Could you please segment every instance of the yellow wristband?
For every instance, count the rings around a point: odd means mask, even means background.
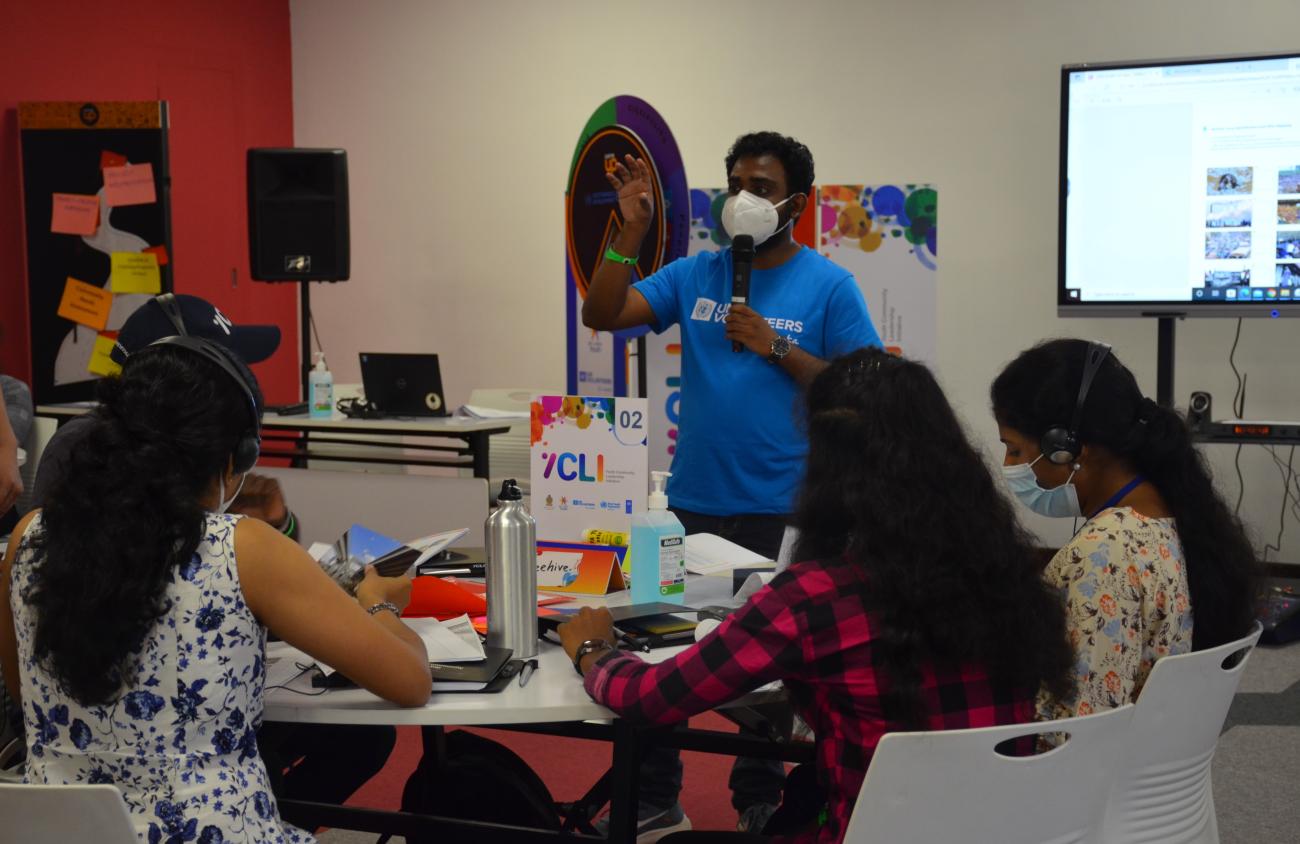
[[[605,259],[628,265],[635,265],[637,262],[637,258],[632,258],[626,257],[616,252],[613,247],[609,247],[604,255]]]

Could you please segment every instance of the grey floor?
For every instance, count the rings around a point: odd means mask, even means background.
[[[1213,765],[1214,795],[1222,844],[1293,844],[1300,841],[1300,641],[1283,646],[1259,646],[1252,656],[1224,728]],[[373,844],[377,836],[336,830],[319,836],[320,844]]]

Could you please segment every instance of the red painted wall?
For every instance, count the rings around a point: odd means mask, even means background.
[[[44,0],[7,3],[0,24],[0,370],[28,380],[30,368],[16,105],[21,101],[62,100],[168,100],[171,113],[170,150],[172,187],[173,266],[176,291],[207,297],[237,323],[278,324],[282,331],[281,347],[273,357],[254,368],[271,403],[298,399],[297,286],[254,283],[249,278],[244,158],[248,146],[293,146],[291,51],[288,0],[120,0],[110,3]]]

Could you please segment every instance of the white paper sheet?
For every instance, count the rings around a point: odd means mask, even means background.
[[[716,535],[705,533],[687,535],[685,552],[687,572],[703,575],[728,575],[734,568],[758,565],[772,564],[774,562],[737,544]]]
[[[417,633],[425,644],[429,662],[447,663],[477,661],[485,659],[486,655],[467,615],[441,622],[433,618],[413,618],[404,620],[408,627]]]

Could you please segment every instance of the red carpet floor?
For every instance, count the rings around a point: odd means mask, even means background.
[[[475,729],[474,731],[508,746],[532,766],[545,782],[557,801],[568,801],[578,799],[610,765],[611,746],[605,742],[501,731]],[[731,806],[727,782],[733,758],[685,751],[683,755],[684,778],[681,802],[695,829],[734,830],[737,815]],[[420,758],[422,746],[418,727],[399,727],[397,745],[385,768],[357,792],[349,803],[353,805],[397,810],[404,784]],[[691,725],[699,728],[735,731],[734,725],[717,715],[710,713],[691,719]]]

